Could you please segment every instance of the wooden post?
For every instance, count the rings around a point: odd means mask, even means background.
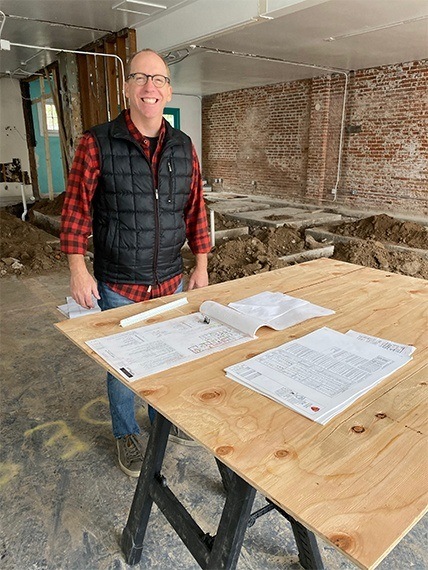
[[[49,137],[47,125],[46,110],[45,104],[47,97],[45,93],[44,84],[44,77],[39,77],[39,80],[41,92],[41,109],[43,132],[45,151],[46,165],[47,173],[48,187],[49,199],[53,201],[54,195],[52,172],[50,149]]]
[[[114,58],[106,58],[106,71],[107,91],[109,103],[109,121],[114,119],[120,114],[120,95],[118,73],[118,61]],[[105,41],[105,52],[108,54],[116,54],[115,46],[115,42],[109,41]]]

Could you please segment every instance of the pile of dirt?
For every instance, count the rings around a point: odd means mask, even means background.
[[[13,275],[27,275],[33,273],[38,273],[67,266],[67,257],[61,253],[59,241],[51,235],[16,217],[3,210],[0,210],[0,276]]]
[[[228,219],[223,215],[216,212],[214,218],[215,227],[215,231],[218,231],[238,228],[246,226],[245,223],[238,220]]]
[[[371,216],[354,222],[342,224],[331,229],[332,232],[345,236],[356,237],[384,242],[392,243],[414,248],[424,249],[428,249],[428,230],[421,224],[408,221],[401,221],[385,214]]]
[[[416,254],[410,252],[390,251],[385,248],[383,244],[375,240],[368,239],[364,241],[356,240],[349,243],[341,243],[335,244],[333,258],[339,260],[364,266],[391,272],[424,279],[428,279],[428,259]]]
[[[278,256],[284,256],[289,254],[301,252],[305,249],[305,244],[304,239],[298,231],[292,228],[284,227],[277,228],[258,228],[254,230],[253,235],[263,243],[267,248],[270,254],[274,254]]]
[[[403,222],[385,215],[380,215],[338,226],[335,231],[344,235],[361,238],[349,243],[335,245],[334,258],[339,260],[420,278],[428,279],[428,260],[412,252],[389,251],[382,245],[381,240],[417,248],[428,248],[427,233],[424,226],[411,222]],[[280,257],[324,245],[305,241],[299,231],[285,227],[278,228],[250,228],[250,235],[230,239],[218,245],[209,256],[209,265],[210,283],[218,283],[283,267],[287,265]],[[26,275],[67,267],[67,257],[60,252],[59,241],[50,234],[0,209],[0,276],[13,275]],[[60,215],[64,194],[51,201],[41,201],[34,206],[40,211],[55,215]],[[194,258],[186,265],[187,271],[193,266]]]
[[[46,215],[56,216],[60,216],[61,214],[65,196],[65,191],[57,196],[53,200],[47,199],[42,199],[35,203],[32,209],[40,212]]]
[[[252,236],[242,236],[225,242],[215,249],[209,258],[208,269],[211,284],[218,283],[268,271],[286,266],[286,263],[278,258],[289,253],[298,252],[304,250],[304,242],[299,233],[292,229],[283,227],[275,229],[264,229],[256,231]]]

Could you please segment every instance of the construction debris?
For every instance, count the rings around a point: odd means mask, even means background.
[[[335,243],[333,258],[344,261],[421,278],[428,279],[428,261],[425,251],[418,255],[405,247],[428,251],[427,229],[422,224],[402,221],[385,214],[381,214],[356,221],[343,223],[329,228],[329,235],[345,236],[360,239],[352,239],[346,243]],[[321,255],[332,256],[332,246],[325,238],[308,233],[316,230],[300,230],[283,226],[278,228],[251,227],[248,235],[234,236],[219,242],[209,257],[210,283],[217,283],[279,268]],[[67,267],[66,256],[60,253],[59,240],[50,234],[4,211],[0,211],[0,276],[15,275],[28,275],[35,272],[58,270]],[[34,207],[37,211],[57,217],[61,212],[63,194],[52,201],[41,201]],[[236,227],[239,223],[229,221],[216,212],[216,228]],[[185,258],[188,272],[193,263]],[[400,251],[390,251],[398,243]]]

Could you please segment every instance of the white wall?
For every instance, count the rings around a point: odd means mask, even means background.
[[[180,109],[180,129],[191,137],[200,161],[201,161],[202,151],[202,135],[201,112],[201,98],[192,95],[190,96],[181,95],[175,94],[167,107],[174,107]]]
[[[0,79],[0,163],[12,162],[12,158],[19,158],[21,162],[21,167],[22,171],[26,171],[30,174],[30,168],[26,137],[25,125],[21,99],[20,85],[18,80],[6,77]],[[20,183],[9,182],[7,183],[0,183],[0,206],[19,202],[21,198],[21,187]],[[32,186],[25,186],[25,192],[27,199],[32,197]]]
[[[0,163],[11,162],[13,158],[19,158],[21,161],[22,170],[30,171],[30,169],[23,112],[21,98],[20,86],[18,80],[9,78],[0,78]]]

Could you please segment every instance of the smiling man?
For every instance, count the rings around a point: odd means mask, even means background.
[[[198,158],[190,138],[163,119],[163,110],[172,97],[170,73],[166,62],[154,51],[146,49],[133,55],[128,63],[125,91],[130,107],[112,121],[92,128],[83,135],[75,154],[69,177],[62,215],[61,242],[62,251],[68,255],[71,276],[70,285],[72,297],[83,307],[91,308],[95,296],[102,310],[172,294],[182,290],[182,260],[180,251],[186,239],[195,256],[196,264],[189,281],[188,290],[208,285],[207,258],[210,245]],[[140,473],[145,445],[135,418],[134,393],[109,373],[107,383],[113,432],[117,442],[119,466],[128,475],[137,477]],[[94,247],[94,278],[87,269],[84,260],[88,238],[92,232]],[[189,445],[194,442],[177,430],[172,439]],[[153,420],[154,411],[149,408],[149,414]]]

